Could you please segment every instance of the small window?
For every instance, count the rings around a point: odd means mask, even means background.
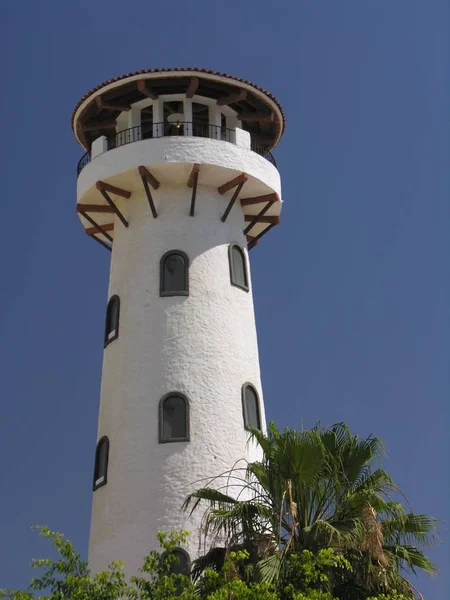
[[[168,296],[189,295],[188,281],[189,259],[185,253],[179,250],[175,250],[166,253],[161,259],[160,268],[160,296]]]
[[[171,555],[171,560],[169,570],[169,572],[175,575],[183,575],[189,578],[191,569],[191,563],[189,555],[184,549],[178,547],[173,549],[172,551],[168,551],[163,553],[163,558]],[[182,594],[183,590],[182,586],[178,585],[174,595],[180,596]]]
[[[119,297],[115,295],[111,297],[108,303],[106,314],[105,337],[104,344],[104,348],[113,341],[118,338],[119,332],[120,301]]]
[[[173,392],[163,397],[160,402],[159,411],[159,442],[162,443],[168,442],[189,441],[189,404],[187,399],[182,393]]]
[[[247,291],[249,290],[248,282],[248,278],[245,254],[244,250],[238,244],[231,244],[229,247],[229,256],[230,274],[231,284]]]
[[[104,436],[99,441],[97,445],[95,458],[94,477],[93,487],[94,491],[100,487],[106,485],[107,481],[107,476],[109,453],[109,442],[108,437]]]
[[[255,388],[249,383],[245,383],[242,388],[242,399],[243,407],[244,425],[247,430],[249,426],[261,430],[261,423],[259,402],[259,398]]]
[[[180,574],[188,576],[190,571],[190,558],[188,554],[184,549],[180,548],[175,548],[172,553],[177,557],[177,561],[172,565],[171,572],[175,574]]]

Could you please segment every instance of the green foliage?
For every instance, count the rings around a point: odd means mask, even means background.
[[[404,578],[404,574],[421,570],[429,574],[436,573],[435,567],[423,552],[423,547],[435,539],[437,521],[432,517],[407,512],[401,503],[392,501],[392,495],[400,491],[380,463],[383,447],[381,440],[373,435],[363,438],[353,434],[345,423],[339,423],[328,429],[317,426],[309,430],[286,429],[281,433],[272,422],[266,434],[256,429],[251,429],[251,436],[263,450],[263,460],[247,464],[246,469],[235,468],[212,479],[208,485],[190,495],[183,506],[192,512],[205,505],[204,531],[207,539],[218,535],[225,540],[224,549],[247,548],[262,582],[278,582],[288,565],[291,554],[306,549],[316,554],[322,549],[331,548],[351,561],[352,571],[347,574],[347,589],[351,582],[355,593],[345,596],[350,600],[365,598],[393,590],[408,594],[411,588]],[[237,499],[228,495],[228,483],[240,479],[242,490]],[[206,555],[196,563],[203,568],[209,563]]]
[[[41,576],[33,578],[28,591],[12,590],[0,590],[0,598],[14,600],[224,600],[339,600],[330,592],[331,582],[340,571],[351,571],[351,565],[344,557],[329,549],[324,549],[315,554],[307,550],[289,555],[283,579],[276,584],[257,581],[247,581],[240,576],[241,567],[250,557],[246,550],[228,552],[222,570],[206,569],[196,586],[189,577],[181,574],[174,574],[172,570],[178,560],[173,550],[187,541],[187,532],[158,533],[158,538],[162,551],[152,551],[146,558],[138,576],[131,577],[129,583],[125,580],[122,563],[118,561],[111,564],[109,568],[91,577],[86,561],[82,560],[69,541],[65,540],[61,534],[52,532],[47,527],[38,527],[40,535],[52,541],[58,555],[57,560],[41,559],[32,561],[32,568],[44,570]],[[405,596],[395,595],[374,597],[368,600],[406,600]]]
[[[410,600],[411,596],[406,596],[402,594],[395,591],[392,592],[386,595],[385,594],[381,594],[376,596],[372,596],[366,600]]]
[[[171,572],[179,560],[174,551],[176,547],[184,545],[187,540],[188,532],[183,531],[170,533],[158,532],[158,539],[162,552],[152,551],[144,560],[143,567],[139,570],[142,575],[131,577],[130,582],[136,589],[131,588],[128,592],[133,592],[139,600],[156,600],[171,599],[180,597],[184,600],[192,600],[196,598],[194,585],[190,577],[184,574],[176,574]]]
[[[195,492],[186,500],[185,509],[195,510],[206,502],[205,527],[206,535],[220,535],[226,542],[223,547],[215,547],[195,562],[193,579],[176,571],[177,556],[174,549],[187,543],[187,532],[157,534],[161,550],[150,552],[138,574],[127,581],[120,562],[113,562],[107,570],[92,576],[86,563],[63,536],[44,527],[38,527],[40,535],[52,542],[58,555],[58,560],[42,559],[32,561],[32,567],[42,573],[32,579],[28,590],[0,590],[0,600],[210,600],[414,600],[413,588],[403,574],[420,570],[433,574],[437,570],[422,551],[425,545],[436,538],[436,519],[406,511],[401,503],[392,500],[392,492],[398,491],[390,476],[377,464],[382,450],[382,442],[374,436],[362,438],[352,434],[345,424],[340,423],[327,430],[318,426],[309,430],[279,432],[272,423],[266,435],[255,429],[251,434],[263,450],[263,460],[248,464],[244,472],[234,469],[211,481],[210,485]],[[234,487],[240,479],[243,493],[237,498],[228,495],[227,485],[231,477]]]
[[[44,569],[44,573],[39,577],[32,577],[28,591],[8,590],[0,589],[0,598],[15,600],[30,600],[36,597],[35,592],[45,592],[45,594],[37,596],[43,600],[61,600],[69,598],[76,600],[119,600],[125,596],[127,587],[120,562],[114,562],[107,571],[99,573],[91,579],[86,561],[81,560],[80,555],[76,553],[71,542],[64,539],[63,534],[52,532],[46,527],[35,527],[42,537],[51,540],[59,556],[59,560],[53,561],[49,559],[37,559],[32,561],[31,565],[33,569]]]
[[[247,551],[243,550],[229,553],[226,559],[222,570],[218,572],[212,569],[206,569],[202,578],[200,579],[197,591],[200,598],[207,600],[278,600],[279,596],[272,584],[253,582],[247,582],[240,577],[239,572],[239,565],[250,558]]]

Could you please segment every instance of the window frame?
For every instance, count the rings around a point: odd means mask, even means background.
[[[249,281],[248,264],[246,254],[244,250],[238,243],[234,242],[229,245],[228,249],[228,253],[230,276],[230,283],[234,286],[247,292],[249,292]],[[236,282],[236,275],[233,262],[233,251],[234,247],[238,249],[242,257],[244,266],[244,273],[245,285],[243,286]]]
[[[163,552],[162,557],[164,557],[168,555],[168,554],[180,552],[178,553],[183,554],[186,560],[186,568],[187,572],[184,576],[190,577],[191,572],[192,562],[189,554],[186,549],[183,548],[179,546],[177,546],[172,550]]]
[[[120,315],[120,297],[115,293],[109,300],[107,306],[106,316],[105,323],[104,344],[104,348],[105,348],[119,337]],[[107,335],[108,326],[110,319],[111,307],[114,302],[117,302],[118,306],[118,310],[117,325],[114,335],[110,336],[112,329]]]
[[[181,250],[169,250],[161,257],[160,262],[160,297],[181,296],[189,296],[189,275],[190,263],[189,258],[186,253]],[[185,276],[184,278],[185,290],[181,291],[164,291],[164,268],[166,259],[171,255],[178,255],[182,257],[185,262]]]
[[[96,447],[94,468],[93,487],[93,491],[95,491],[101,487],[105,486],[107,483],[108,475],[109,455],[110,445],[108,436],[102,436],[97,443]],[[107,445],[106,446],[106,458],[105,471],[103,475],[98,476],[99,465],[100,449],[103,444]],[[99,479],[103,476],[103,480],[99,482]]]
[[[159,410],[158,427],[158,439],[159,443],[188,442],[190,441],[190,403],[186,395],[181,392],[175,391],[171,391],[163,396],[160,400],[158,410]],[[164,404],[167,399],[173,396],[177,396],[183,399],[185,405],[186,423],[186,435],[182,437],[164,437]]]
[[[242,386],[241,390],[242,402],[242,406],[244,423],[244,427],[248,432],[250,426],[254,427],[248,423],[248,414],[246,400],[246,391],[248,387],[252,388],[255,394],[257,402],[258,427],[254,428],[262,431],[261,406],[259,393],[256,388],[253,384],[249,382],[245,382]]]

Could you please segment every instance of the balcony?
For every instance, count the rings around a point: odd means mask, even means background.
[[[124,145],[143,140],[171,136],[194,136],[220,140],[235,144],[236,142],[236,130],[214,125],[199,124],[190,122],[178,122],[174,123],[166,122],[165,123],[147,124],[133,127],[119,132],[107,138],[107,151]],[[276,167],[276,160],[266,146],[256,140],[251,139],[251,150],[262,156]],[[77,166],[77,174],[79,175],[83,169],[91,160],[91,152],[87,151],[80,159]]]

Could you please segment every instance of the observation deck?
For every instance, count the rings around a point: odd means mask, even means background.
[[[154,219],[163,208],[157,203],[159,186],[179,184],[189,187],[187,207],[190,216],[195,216],[195,203],[198,186],[209,186],[224,197],[223,212],[219,217],[224,222],[235,204],[240,202],[244,215],[244,231],[250,249],[258,242],[259,238],[279,222],[281,203],[280,177],[271,151],[284,132],[285,120],[281,106],[271,94],[248,81],[213,71],[189,68],[139,71],[107,81],[87,93],[76,106],[72,116],[72,126],[76,138],[86,151],[77,164],[78,184],[77,211],[87,234],[110,250],[116,225],[128,227],[127,206],[133,193],[142,194],[144,189]]]

